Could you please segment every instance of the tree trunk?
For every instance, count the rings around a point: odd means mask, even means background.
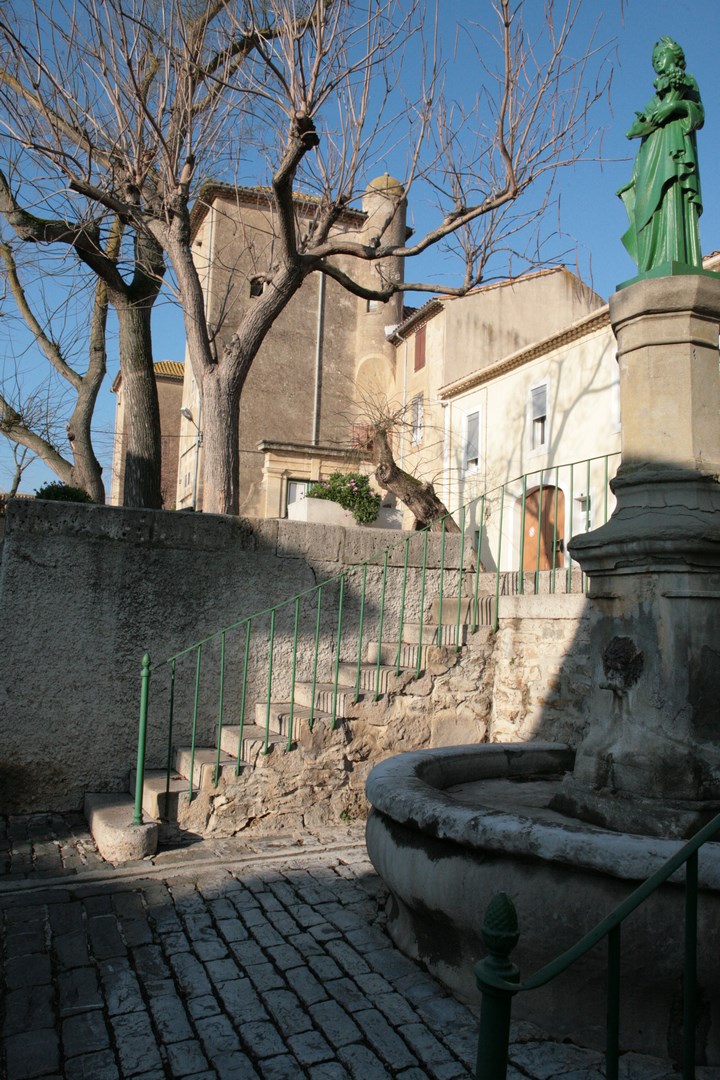
[[[123,506],[159,509],[162,505],[160,420],[157,387],[154,377],[151,336],[151,305],[143,303],[135,304],[114,298],[113,302],[119,322],[119,348],[123,388],[126,446],[123,492]]]
[[[72,447],[73,457],[72,484],[85,490],[94,502],[103,504],[105,500],[105,491],[102,479],[102,469],[94,453],[91,432],[91,424],[98,393],[106,373],[106,330],[108,305],[107,288],[104,282],[99,280],[96,286],[93,309],[90,325],[88,367],[77,389],[76,403],[67,426],[67,435]]]
[[[387,433],[382,430],[375,430],[372,436],[373,440],[374,458],[376,465],[375,478],[382,487],[392,492],[415,516],[415,530],[430,527],[432,531],[441,531],[443,520],[446,532],[460,532],[459,528],[436,493],[432,484],[423,482],[398,467],[394,460]]]
[[[202,420],[201,424],[203,443],[203,511],[211,513],[237,513],[239,501],[239,411],[240,387],[229,387],[218,365],[205,372],[202,384]]]

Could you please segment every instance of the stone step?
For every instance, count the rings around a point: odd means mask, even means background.
[[[436,647],[433,642],[422,645],[404,642],[400,646],[399,654],[400,670],[416,670],[419,656],[421,670],[425,667],[428,647]],[[383,642],[381,646],[376,642],[368,642],[366,653],[367,663],[376,664],[379,654],[381,665],[387,665],[396,671],[398,656],[398,642]]]
[[[384,694],[388,692],[390,681],[396,677],[396,670],[394,666],[381,664],[378,672],[377,663],[361,663],[359,676],[359,689],[362,697],[363,690],[366,694]],[[358,676],[358,665],[354,663],[339,663],[339,681],[344,684],[352,684],[354,697],[354,689],[357,684]]]
[[[335,713],[336,717],[344,717],[350,715],[349,711],[355,700],[354,676],[351,684],[338,682]],[[332,715],[335,692],[334,682],[317,682],[315,689],[315,708]],[[294,695],[295,703],[302,706],[310,707],[312,698],[312,682],[296,682]],[[365,696],[361,693],[361,699]]]
[[[279,703],[271,702],[270,709],[270,724],[285,740],[289,734],[290,712],[290,703]],[[312,715],[314,721],[328,722],[332,715],[316,707],[312,714],[309,707],[295,703],[293,709],[293,738],[297,735],[299,725],[307,726]],[[256,703],[256,719],[264,731],[266,712],[266,702]]]
[[[168,785],[166,770],[146,770],[143,781],[143,812],[154,821],[178,821],[182,816],[182,799],[187,806],[190,785],[188,778],[171,773]],[[130,777],[130,790],[134,791],[135,775],[133,770]]]
[[[493,597],[485,595],[477,597],[477,625],[492,625],[495,602]],[[458,620],[458,596],[447,595],[443,597],[442,608],[442,626],[456,624]],[[471,624],[473,619],[474,597],[470,596],[463,596],[460,600],[459,620],[461,624]],[[430,622],[435,624],[439,623],[440,607],[440,599],[436,596],[431,605]]]
[[[265,724],[243,724],[240,761],[247,765],[253,762],[258,753],[264,749],[266,736]],[[221,750],[233,757],[237,757],[240,725],[229,725],[224,727],[221,736]],[[274,745],[283,742],[283,736],[276,731],[270,730],[268,743]]]
[[[461,623],[458,635],[456,623],[440,626],[428,619],[422,625],[422,645],[443,645],[447,646],[454,645],[457,641],[461,644],[465,644],[468,637],[469,630],[466,624]],[[421,627],[419,622],[408,622],[403,625],[403,638],[405,643],[416,645],[420,643],[421,633]]]
[[[194,756],[190,747],[177,747],[174,751],[173,761],[176,774],[186,778],[190,778],[191,758],[193,762],[193,786],[200,789],[205,790],[215,787],[214,782],[217,755],[217,749],[208,747],[195,747]],[[237,758],[221,750],[219,775],[229,779],[234,777]]]

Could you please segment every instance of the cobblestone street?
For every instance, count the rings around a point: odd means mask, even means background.
[[[362,825],[299,839],[260,837],[200,842],[141,863],[112,868],[100,858],[80,816],[33,815],[3,824],[0,887],[4,967],[2,1076],[10,1080],[59,1077],[76,1080],[188,1078],[192,1080],[295,1080],[383,1080],[387,1078],[450,1080],[473,1077],[477,1042],[477,1016],[450,996],[436,980],[394,948],[383,927],[384,889],[367,859]],[[509,1078],[597,1080],[603,1075],[600,1053],[545,1041],[529,1024],[515,1027]],[[659,1080],[674,1075],[668,1065],[626,1054],[620,1075],[630,1080]],[[700,1069],[697,1076],[707,1080],[719,1070]]]

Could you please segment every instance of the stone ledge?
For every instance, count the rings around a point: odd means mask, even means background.
[[[156,854],[158,843],[158,825],[154,822],[147,822],[136,826],[132,821],[134,805],[130,796],[122,793],[103,794],[98,792],[85,795],[84,812],[100,854],[109,862],[120,863],[142,859]]]
[[[587,615],[587,597],[582,593],[559,593],[519,594],[500,597],[500,626],[507,620],[512,618],[553,620],[579,620]]]

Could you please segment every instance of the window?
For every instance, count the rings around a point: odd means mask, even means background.
[[[291,504],[300,502],[305,499],[309,481],[288,479],[286,493],[286,514],[288,508]]]
[[[369,299],[366,303],[366,312],[373,312],[379,310],[382,306],[381,302],[377,300]]]
[[[545,447],[547,440],[547,383],[531,388],[531,446],[534,451]]]
[[[262,295],[265,287],[265,283],[262,278],[256,277],[250,278],[249,294],[251,298],[256,298]]]
[[[370,424],[361,422],[357,422],[353,424],[352,435],[352,449],[372,452],[373,448],[374,427]]]
[[[423,397],[421,393],[413,398],[411,404],[411,445],[415,446],[421,443],[423,436]]]
[[[480,415],[478,411],[466,414],[465,421],[465,434],[463,454],[463,469],[465,473],[475,472],[479,467],[480,425]]]
[[[425,367],[426,337],[426,326],[424,323],[418,330],[415,336],[414,363],[414,371],[418,371]]]

